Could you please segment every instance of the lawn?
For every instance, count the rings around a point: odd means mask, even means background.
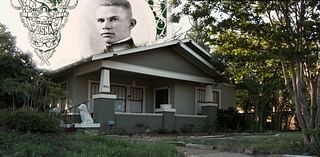
[[[174,145],[158,142],[151,142],[131,140],[108,137],[104,135],[97,135],[75,134],[69,135],[63,134],[59,135],[27,134],[22,135],[9,133],[0,133],[0,156],[3,157],[69,157],[143,157],[175,157],[179,155]]]
[[[303,139],[302,134],[298,132],[290,133],[262,134],[225,134],[217,136],[176,136],[172,135],[161,137],[163,136],[150,137],[144,138],[144,136],[131,138],[127,137],[112,137],[104,135],[76,134],[24,134],[2,133],[0,131],[0,157],[66,157],[64,156],[72,157],[143,157],[175,157],[179,156],[174,144],[168,144],[179,142],[209,145],[214,149],[218,151],[235,152],[243,153],[244,149],[252,150],[254,154],[306,154],[307,152],[302,143]]]

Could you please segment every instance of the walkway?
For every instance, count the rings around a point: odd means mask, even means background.
[[[211,150],[203,149],[188,148],[184,147],[177,147],[178,151],[181,152],[185,152],[185,157],[255,157],[249,155],[237,153],[223,152],[219,152]]]

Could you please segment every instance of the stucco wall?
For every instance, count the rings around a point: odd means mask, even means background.
[[[204,116],[200,117],[200,116],[176,115],[175,118],[176,130],[184,131],[185,129],[189,131],[203,131],[203,130],[205,123],[206,117]]]
[[[142,133],[146,130],[155,131],[178,131],[197,132],[202,131],[207,117],[205,116],[200,116],[174,115],[172,118],[173,125],[169,128],[168,127],[162,128],[164,126],[169,126],[165,124],[164,123],[164,119],[163,114],[129,114],[117,113],[116,112],[115,117],[116,126],[118,133]]]
[[[81,103],[86,102],[88,99],[88,80],[86,78],[80,77],[74,77],[70,79],[71,90],[71,94],[72,106],[77,105]]]
[[[129,133],[137,133],[147,130],[145,129],[157,130],[161,128],[162,126],[162,114],[155,114],[151,115],[143,114],[123,114],[119,113],[121,114],[115,114],[115,119],[117,130],[121,132],[122,131]]]
[[[177,111],[176,113],[179,114],[187,114],[192,115],[196,114],[195,107],[196,109],[195,100],[195,85],[190,83],[186,83],[182,84],[181,82],[176,82],[176,84],[174,86],[174,103],[173,101],[174,107]]]
[[[228,109],[230,107],[235,108],[236,106],[236,90],[234,86],[227,84],[220,84],[214,89],[217,89],[221,91],[221,109]]]

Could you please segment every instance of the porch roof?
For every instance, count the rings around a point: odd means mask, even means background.
[[[97,71],[102,68],[108,68],[117,70],[126,71],[160,77],[163,77],[175,79],[180,79],[188,81],[192,81],[206,83],[212,83],[214,78],[221,78],[221,75],[210,62],[211,58],[210,54],[193,41],[189,39],[183,40],[173,40],[168,42],[135,48],[119,51],[94,55],[90,57],[86,58],[74,63],[51,72],[53,74],[68,74],[71,72],[77,76],[92,72]],[[185,58],[191,62],[209,76],[207,77],[193,75],[183,74],[185,73],[174,72],[136,65],[128,64],[114,61],[110,58],[119,57],[133,54],[153,52],[149,50],[161,49],[163,48],[169,48],[173,49],[177,53]]]

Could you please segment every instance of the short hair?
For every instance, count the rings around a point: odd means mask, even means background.
[[[130,2],[127,0],[100,0],[98,6],[114,6],[121,7],[129,11],[129,13],[132,17],[132,8]]]

